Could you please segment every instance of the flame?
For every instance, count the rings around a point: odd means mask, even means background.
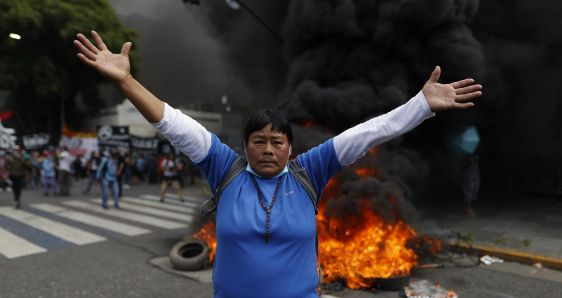
[[[366,198],[357,203],[356,209],[361,211],[357,215],[340,218],[333,216],[328,218],[325,211],[329,201],[339,199],[341,183],[337,176],[330,180],[324,191],[317,218],[317,228],[319,239],[319,261],[322,271],[323,283],[329,283],[340,279],[344,279],[349,288],[371,288],[375,279],[409,275],[412,268],[417,265],[418,258],[414,250],[408,247],[408,240],[416,237],[415,231],[402,220],[391,223],[386,222],[383,218],[374,211],[371,201]],[[361,179],[377,175],[377,169],[359,167],[353,170]],[[370,155],[375,155],[377,151],[377,146],[369,150]],[[389,200],[392,204],[396,200],[390,196]]]
[[[374,279],[408,275],[410,271],[417,263],[417,257],[413,250],[406,246],[408,239],[415,236],[415,232],[412,228],[402,221],[391,224],[384,221],[380,216],[373,212],[371,207],[364,201],[361,206],[362,214],[353,218],[331,219],[326,218],[322,207],[318,216],[319,259],[322,270],[323,283],[328,283],[341,279],[345,280],[349,288],[366,288],[372,287]]]
[[[209,260],[211,264],[213,263],[216,251],[216,247],[217,243],[216,238],[216,231],[214,222],[210,221],[204,225],[200,230],[193,234],[193,238],[197,238],[207,243],[209,250]]]
[[[362,177],[369,176],[375,176],[376,174],[376,170],[371,168],[357,168],[356,170],[355,168],[355,172],[358,176]]]

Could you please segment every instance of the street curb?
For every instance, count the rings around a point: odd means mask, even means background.
[[[539,262],[543,266],[558,270],[562,270],[562,259],[523,252],[505,248],[491,246],[475,243],[471,243],[464,241],[456,241],[450,240],[447,244],[452,249],[456,251],[469,253],[476,251],[480,254],[494,256],[506,260],[533,265]]]

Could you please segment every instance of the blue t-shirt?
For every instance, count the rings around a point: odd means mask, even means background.
[[[215,297],[317,297],[318,275],[316,263],[316,223],[314,207],[306,191],[292,174],[286,173],[280,176],[282,180],[277,199],[271,212],[271,240],[266,244],[265,239],[266,213],[260,204],[256,189],[248,171],[243,171],[224,189],[217,209],[216,220],[217,249],[214,263],[213,280]],[[341,168],[334,150],[332,139],[296,157],[299,165],[305,168],[314,186],[319,199],[326,182]],[[216,189],[238,154],[213,135],[211,147],[207,156],[198,165],[206,175],[212,189]],[[278,178],[264,179],[255,176],[268,207],[269,207]]]
[[[42,163],[42,165],[43,177],[47,177],[52,178],[50,177],[55,177],[56,173],[55,170],[55,166],[54,161],[53,161],[50,159],[44,159]]]

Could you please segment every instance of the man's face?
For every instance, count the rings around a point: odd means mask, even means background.
[[[280,131],[271,129],[272,125],[268,124],[260,130],[254,132],[250,134],[246,148],[246,153],[250,167],[258,174],[265,178],[270,178],[275,176],[281,172],[287,164],[291,149],[286,135]]]

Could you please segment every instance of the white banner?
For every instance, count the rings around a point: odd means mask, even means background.
[[[11,128],[7,128],[3,126],[1,122],[0,123],[0,148],[5,149],[18,149],[19,147],[16,143],[17,138],[15,134],[15,129]]]
[[[96,137],[87,137],[89,138],[81,137],[74,137],[70,138],[63,136],[60,141],[59,144],[60,147],[68,147],[69,151],[73,156],[77,156],[81,154],[82,156],[89,157],[92,151],[98,151],[98,141]]]

